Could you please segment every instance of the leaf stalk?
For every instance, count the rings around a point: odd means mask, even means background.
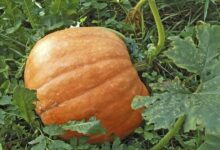
[[[163,148],[170,140],[174,135],[175,137],[176,132],[177,134],[179,130],[184,122],[185,118],[185,115],[184,115],[180,117],[179,117],[177,121],[175,123],[173,127],[174,128],[171,128],[167,134],[158,142],[160,143],[158,143],[149,150],[159,150]]]
[[[149,5],[155,21],[158,34],[158,39],[157,46],[156,46],[153,44],[149,44],[148,50],[147,61],[149,65],[150,65],[160,52],[164,45],[165,41],[165,34],[164,27],[162,23],[161,17],[160,17],[159,13],[155,0],[148,0]]]
[[[141,8],[146,1],[147,0],[140,0],[135,6],[134,8],[135,12],[141,9]]]
[[[156,53],[158,54],[163,46],[164,46],[165,40],[165,35],[164,26],[163,26],[161,18],[159,14],[158,8],[157,8],[155,0],[148,0],[150,8],[154,18],[156,25],[158,33],[158,41],[156,49]]]

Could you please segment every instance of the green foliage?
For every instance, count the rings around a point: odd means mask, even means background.
[[[62,125],[54,125],[48,126],[44,128],[44,132],[51,136],[64,134],[66,130],[71,131],[77,131],[78,133],[87,134],[102,134],[106,133],[105,129],[102,127],[100,122],[98,119],[97,121],[95,117],[93,117],[88,120],[88,121],[83,120],[81,121],[70,121]]]
[[[220,139],[218,135],[211,135],[207,134],[206,136],[205,143],[201,146],[200,146],[198,150],[206,150],[210,149],[215,150],[219,149],[220,145],[219,140],[220,142]]]
[[[187,37],[183,39],[177,36],[170,38],[172,41],[172,48],[165,52],[165,55],[169,57],[178,67],[183,68],[198,75],[200,79],[200,83],[195,92],[191,93],[179,82],[175,81],[167,82],[160,86],[167,90],[163,93],[155,94],[150,97],[136,97],[132,107],[137,108],[144,106],[148,107],[143,113],[143,117],[148,120],[148,124],[155,123],[155,129],[170,128],[177,118],[183,115],[187,115],[184,126],[184,131],[188,132],[192,130],[205,130],[206,138],[205,144],[201,146],[201,149],[207,148],[217,150],[218,144],[217,140],[212,140],[214,136],[216,139],[220,138],[220,120],[218,119],[220,116],[219,112],[220,102],[219,100],[220,96],[220,90],[219,86],[220,82],[220,45],[218,41],[220,38],[220,26],[203,24],[196,26],[196,34],[197,39],[192,39],[192,37]]]
[[[4,111],[0,109],[0,124],[4,124],[4,120],[6,115]]]
[[[34,106],[33,101],[36,100],[36,97],[34,92],[26,89],[22,87],[16,87],[14,91],[13,99],[13,103],[17,106],[20,113],[19,117],[20,116],[26,121],[31,124],[32,124],[35,118],[35,115],[33,109],[34,111]]]
[[[69,130],[76,131],[80,133],[87,134],[101,134],[106,133],[105,129],[103,128],[102,127],[100,121],[96,120],[93,116],[93,118],[90,118],[86,123],[84,120],[79,122],[75,121],[73,121],[69,122],[61,127],[65,130]]]
[[[29,142],[29,144],[34,145],[32,148],[32,150],[36,150],[40,149],[44,150],[46,147],[46,140],[47,140],[45,136],[41,135],[39,136],[35,139],[34,140]]]
[[[27,17],[27,21],[30,22],[30,23],[32,27],[33,28],[37,28],[39,23],[37,22],[39,21],[38,18],[39,9],[37,9],[37,6],[30,0],[23,0],[22,4],[21,5],[23,4],[23,8],[24,12]]]
[[[49,8],[49,13],[55,15],[72,15],[77,13],[77,11],[76,10],[79,3],[79,0],[64,0],[66,1],[58,0],[52,0],[45,2],[49,4],[46,5],[49,5],[50,9]]]

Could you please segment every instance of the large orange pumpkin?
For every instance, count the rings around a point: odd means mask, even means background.
[[[123,138],[132,132],[135,128],[139,126],[141,122],[141,117],[140,110],[131,110],[131,104],[132,98],[136,95],[147,95],[148,93],[146,88],[139,78],[135,69],[132,64],[125,44],[117,35],[103,28],[95,27],[82,27],[78,28],[72,28],[59,31],[50,34],[39,40],[32,50],[27,61],[25,71],[25,87],[37,90],[37,94],[36,111],[45,125],[58,124],[62,124],[72,120],[77,120],[88,119],[93,116],[100,120],[103,127],[107,129],[108,133],[101,135],[89,135],[89,142],[93,143],[106,141],[111,139],[111,135],[113,134]],[[83,136],[75,132],[68,132],[63,136],[64,140],[74,136]]]

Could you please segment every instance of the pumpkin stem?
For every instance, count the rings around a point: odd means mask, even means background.
[[[121,33],[115,30],[105,27],[100,27],[100,28],[110,31],[114,33],[123,40],[126,41],[126,37]]]
[[[156,47],[151,45],[150,44],[148,59],[149,59],[149,63],[151,63],[154,59],[160,52],[164,45],[165,41],[165,34],[164,27],[162,23],[161,18],[158,11],[158,8],[157,8],[155,0],[148,0],[150,8],[154,18],[156,25],[158,33],[158,42]]]
[[[159,143],[152,147],[150,150],[159,150],[163,148],[170,140],[174,135],[175,137],[175,135],[179,130],[184,122],[185,118],[185,115],[184,115],[180,117],[179,117],[177,121],[175,123],[173,127],[174,128],[171,128],[167,134],[159,141]]]

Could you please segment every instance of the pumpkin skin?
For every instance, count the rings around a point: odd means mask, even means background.
[[[69,121],[87,119],[94,116],[101,121],[103,127],[107,129],[107,133],[100,135],[84,135],[69,131],[61,138],[68,139],[74,136],[89,136],[89,143],[99,143],[110,140],[112,135],[123,138],[130,134],[133,130],[139,126],[142,120],[141,114],[141,110],[132,110],[131,105],[132,98],[136,95],[148,95],[148,91],[144,85],[140,80],[137,73],[130,60],[127,48],[123,41],[115,34],[103,28],[95,27],[82,27],[78,28],[70,28],[52,33],[46,36],[37,42],[30,54],[26,63],[24,78],[26,88],[37,90],[36,112],[40,117],[42,121],[45,125],[58,124],[63,124]]]

